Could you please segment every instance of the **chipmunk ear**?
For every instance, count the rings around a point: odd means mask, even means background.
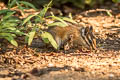
[[[93,27],[91,25],[89,28],[90,33],[91,32],[93,32]]]

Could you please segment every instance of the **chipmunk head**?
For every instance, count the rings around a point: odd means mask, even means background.
[[[96,50],[96,39],[93,32],[94,32],[93,27],[91,25],[90,27],[86,27],[82,29],[82,34],[81,32],[83,40],[85,41],[86,45],[85,47],[91,50]]]

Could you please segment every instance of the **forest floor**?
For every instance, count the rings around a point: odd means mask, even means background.
[[[0,50],[0,80],[120,80],[120,7],[119,9],[116,5],[112,5],[108,7],[104,6],[105,9],[101,8],[88,10],[81,12],[75,14],[74,19],[74,20],[78,22],[82,25],[85,26],[89,25],[93,26],[95,30],[95,34],[97,38],[97,45],[98,51],[96,52],[83,53],[76,50],[76,51],[68,53],[64,53],[64,51],[56,52],[49,50],[45,48],[44,49],[38,48],[28,47],[24,45],[20,45],[20,46],[21,47],[12,49],[11,45],[10,44],[6,46]],[[6,51],[2,49],[7,48]]]

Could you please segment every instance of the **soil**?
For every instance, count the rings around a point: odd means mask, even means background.
[[[25,44],[23,45],[21,44],[19,48],[14,48],[9,44],[3,44],[7,46],[8,47],[3,46],[5,47],[0,48],[0,80],[120,80],[120,8],[115,4],[111,4],[112,6],[111,7],[107,6],[101,6],[107,9],[100,9],[102,8],[88,10],[81,12],[77,12],[74,17],[75,21],[79,22],[80,25],[85,26],[93,26],[95,30],[95,34],[97,39],[97,51],[89,52],[80,52],[79,50],[75,50],[71,52],[67,53],[63,51],[62,50],[58,52],[54,51],[50,48],[51,49],[42,48],[44,49],[39,48],[35,48],[26,46]]]

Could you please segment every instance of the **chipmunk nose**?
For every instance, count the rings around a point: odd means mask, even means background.
[[[96,50],[96,48],[97,50],[96,45],[92,44],[91,46],[85,45],[82,47],[85,48],[88,50],[93,51],[91,50]]]

